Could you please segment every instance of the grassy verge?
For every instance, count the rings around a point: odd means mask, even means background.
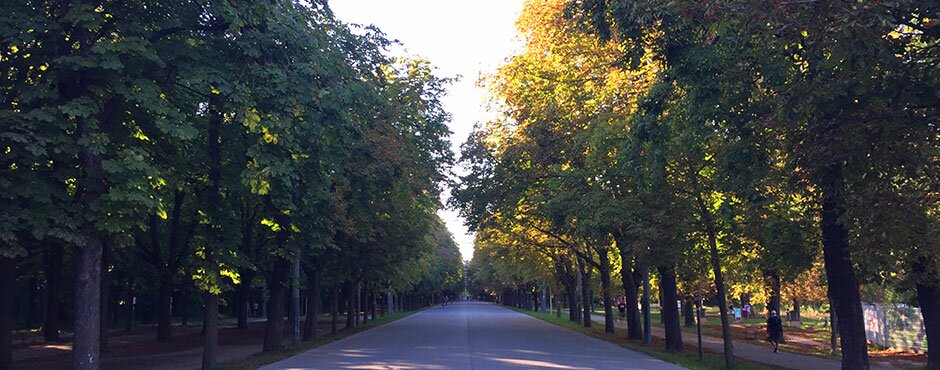
[[[595,325],[590,328],[586,328],[577,323],[568,321],[566,315],[559,318],[552,313],[542,313],[513,308],[511,308],[519,312],[568,329],[596,338],[613,343],[625,348],[648,354],[656,358],[690,369],[724,369],[725,367],[723,355],[706,351],[703,360],[698,360],[697,348],[686,348],[685,352],[676,354],[667,352],[656,347],[658,343],[654,340],[654,346],[647,346],[641,343],[625,340],[623,330],[613,334],[606,333],[602,325]],[[778,368],[749,361],[741,358],[737,358],[737,368],[744,370],[757,370],[778,369]]]
[[[416,311],[398,312],[371,320],[366,325],[362,325],[346,330],[342,330],[333,335],[322,336],[315,340],[304,342],[297,346],[292,347],[288,347],[280,351],[269,353],[259,353],[243,359],[221,364],[215,369],[226,370],[248,370],[255,369],[293,356],[317,347],[334,342],[360,332],[385,324],[398,320],[420,311]]]

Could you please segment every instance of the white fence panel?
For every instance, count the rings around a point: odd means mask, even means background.
[[[902,304],[885,306],[874,304],[863,303],[863,313],[866,329],[866,335],[867,339],[877,344],[894,349],[907,350],[922,352],[927,352],[927,342],[921,313],[919,309]]]

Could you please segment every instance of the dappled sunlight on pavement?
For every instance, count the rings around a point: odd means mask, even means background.
[[[447,306],[429,309],[392,323],[359,333],[262,368],[266,370],[283,369],[559,369],[565,370],[626,369],[672,370],[682,368],[640,353],[629,350],[608,342],[589,337],[492,304],[473,302],[461,302]]]
[[[561,369],[580,370],[589,369],[591,368],[575,367],[567,366],[544,361],[530,360],[519,359],[499,358],[493,358],[492,360],[508,364],[523,366],[530,368],[542,368]]]

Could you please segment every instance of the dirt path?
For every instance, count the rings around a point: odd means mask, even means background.
[[[157,330],[152,327],[138,328],[130,332],[116,331],[109,338],[109,351],[102,354],[102,369],[142,369],[147,370],[170,369],[197,369],[201,366],[202,344],[201,326],[190,326],[186,327],[174,327],[174,340],[167,343],[160,343],[155,340]],[[23,346],[13,349],[14,368],[34,370],[58,369],[69,368],[71,364],[71,342],[60,343],[40,343]],[[240,330],[230,326],[221,328],[217,363],[226,362],[246,358],[261,351],[263,333],[265,324],[263,321],[251,322],[248,329]],[[321,319],[318,326],[319,330],[324,333],[329,332],[329,322]]]
[[[734,342],[735,356],[755,362],[788,369],[842,370],[841,361],[814,356],[783,352],[773,353],[772,347],[739,342]],[[716,353],[724,353],[722,338],[702,335],[703,348]],[[698,347],[696,335],[683,332],[683,343],[687,346],[687,350],[693,350]],[[886,370],[895,369],[895,367],[881,365],[873,362],[871,370]],[[664,329],[653,326],[653,337],[664,337]],[[592,320],[603,325],[604,321],[604,315],[593,314]],[[614,322],[617,328],[626,329],[626,322],[619,320]]]

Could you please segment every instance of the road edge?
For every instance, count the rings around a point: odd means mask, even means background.
[[[368,324],[358,326],[351,329],[341,330],[333,335],[322,336],[313,341],[301,342],[300,345],[291,347],[289,346],[279,351],[267,353],[262,352],[252,354],[247,357],[241,359],[225,362],[218,365],[213,369],[222,370],[254,370],[297,355],[308,351],[346,338],[381,326],[389,324],[425,310],[429,308],[425,307],[417,310],[398,312],[374,319],[370,320]]]
[[[543,313],[507,306],[500,306],[508,309],[560,327],[571,330],[584,335],[608,342],[627,349],[642,353],[666,362],[693,370],[710,370],[725,369],[724,359],[721,354],[706,352],[704,361],[699,361],[696,354],[688,351],[680,353],[671,353],[638,343],[627,341],[622,330],[615,334],[605,333],[603,326],[593,325],[589,328],[585,328],[580,324],[568,321],[564,316],[560,319],[556,318],[554,313]],[[773,370],[778,368],[736,357],[738,361],[737,370]]]

